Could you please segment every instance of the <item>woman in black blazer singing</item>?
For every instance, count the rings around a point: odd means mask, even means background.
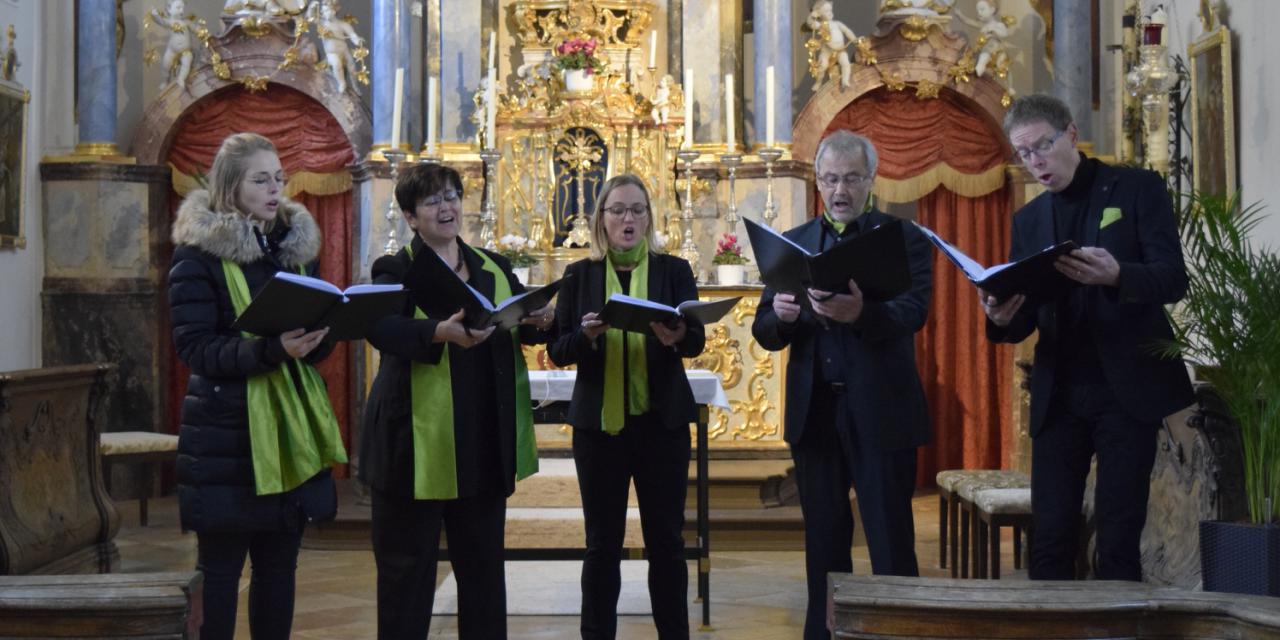
[[[505,579],[503,561],[506,500],[514,491],[515,481],[537,471],[537,462],[527,375],[520,344],[546,343],[554,318],[550,306],[535,311],[512,331],[468,329],[464,313],[443,302],[429,316],[409,302],[400,314],[381,319],[371,329],[367,341],[381,353],[380,367],[369,396],[360,448],[360,478],[369,485],[372,497],[372,542],[377,572],[377,638],[402,640],[427,638],[432,614],[441,527],[447,531],[449,557],[458,585],[459,638],[506,639]],[[418,164],[400,173],[395,198],[414,237],[396,255],[380,257],[371,268],[374,283],[404,283],[418,260],[443,260],[459,277],[495,303],[524,291],[505,257],[467,244],[459,236],[462,219],[462,181],[455,169],[435,164]],[[411,282],[431,296],[435,283]]]
[[[653,335],[620,331],[600,322],[598,315],[611,293],[620,293],[670,305],[698,298],[691,266],[681,258],[657,253],[649,197],[641,179],[624,173],[609,180],[602,187],[592,221],[591,257],[568,266],[556,308],[557,338],[550,348],[550,358],[559,366],[577,364],[578,372],[568,417],[573,429],[573,451],[584,511],[587,549],[583,568],[581,630],[583,639],[614,638],[629,485],[634,478],[649,566],[649,589],[655,623],[661,639],[688,638],[687,571],[682,533],[690,452],[689,424],[696,420],[696,407],[681,359],[699,355],[705,343],[703,326],[682,321],[672,328],[652,322]]]

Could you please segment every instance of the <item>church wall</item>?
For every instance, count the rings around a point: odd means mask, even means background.
[[[1280,3],[1228,0],[1224,22],[1233,32],[1235,83],[1237,164],[1243,203],[1260,202],[1266,206],[1265,217],[1254,232],[1254,238],[1280,251],[1280,181],[1276,180],[1275,172],[1280,163],[1280,123],[1270,119],[1280,100],[1280,86],[1276,82],[1276,65],[1280,63],[1280,39],[1274,36],[1275,23],[1280,17]],[[1177,0],[1165,3],[1171,23],[1167,40],[1171,53],[1178,52],[1185,58],[1188,45],[1204,31],[1197,15],[1199,0]]]
[[[23,214],[26,245],[23,249],[0,248],[0,372],[41,366],[41,321],[40,284],[44,276],[44,246],[39,163],[42,156],[69,151],[75,143],[70,75],[62,71],[73,66],[71,24],[72,0],[0,0],[0,28],[13,24],[17,35],[15,46],[20,64],[15,79],[31,92],[25,145]]]

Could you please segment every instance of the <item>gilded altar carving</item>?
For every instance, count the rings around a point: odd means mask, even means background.
[[[553,45],[567,39],[577,37],[596,38],[603,46],[616,45],[638,46],[651,25],[654,9],[653,3],[630,0],[524,0],[513,3],[511,10],[516,28],[516,37],[524,46]]]

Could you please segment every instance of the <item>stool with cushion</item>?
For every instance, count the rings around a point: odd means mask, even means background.
[[[148,523],[147,501],[154,487],[154,481],[160,462],[175,460],[179,436],[152,432],[130,431],[102,433],[100,437],[100,450],[108,492],[110,492],[112,475],[111,468],[113,464],[142,464],[143,480],[141,484],[139,510],[140,524],[146,527]]]
[[[989,471],[981,470],[954,469],[939,471],[936,475],[936,483],[938,487],[939,503],[939,556],[938,567],[943,568],[948,568],[947,551],[949,536],[954,548],[957,531],[957,507],[955,497],[955,489],[957,484],[966,478],[975,477]],[[954,551],[951,563],[952,577],[957,577],[955,557]]]
[[[987,577],[987,568],[989,563],[991,579],[1000,579],[1000,527],[1013,527],[1014,557],[1015,569],[1021,568],[1021,532],[1027,531],[1029,547],[1032,533],[1031,491],[1029,487],[978,489],[974,495],[975,521],[978,525],[978,537],[975,547],[977,553],[976,572],[979,578]],[[990,544],[989,561],[987,550],[988,539]]]
[[[978,532],[978,518],[974,515],[973,500],[976,492],[980,490],[1000,488],[1030,488],[1030,477],[1023,472],[1007,470],[996,470],[963,479],[956,485],[954,490],[959,519],[958,531],[960,540],[952,547],[953,553],[952,558],[953,564],[957,559],[955,553],[958,547],[959,557],[958,566],[953,568],[953,573],[958,569],[960,578],[970,578],[970,557],[972,552],[974,573],[977,577],[979,553],[977,548]]]

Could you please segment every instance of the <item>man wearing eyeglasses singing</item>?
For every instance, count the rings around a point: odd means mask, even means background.
[[[808,601],[804,639],[829,638],[826,615],[828,572],[852,572],[851,550],[854,522],[848,491],[854,488],[874,574],[918,576],[911,502],[916,476],[916,448],[927,441],[929,433],[924,396],[915,361],[914,336],[925,324],[932,286],[930,244],[913,225],[904,226],[912,285],[908,291],[888,301],[866,300],[853,279],[843,291],[808,290],[808,308],[803,308],[794,296],[765,288],[752,329],[754,337],[766,350],[791,349],[787,367],[784,436],[793,457],[804,523]],[[824,209],[822,214],[784,234],[814,254],[893,219],[869,203],[877,162],[876,150],[868,139],[840,129],[822,140],[815,157],[815,174]]]
[[[1076,577],[1077,531],[1091,458],[1098,456],[1095,495],[1096,552],[1091,564],[1097,579],[1142,580],[1139,544],[1146,517],[1150,478],[1161,419],[1193,403],[1192,391],[1181,359],[1160,357],[1156,350],[1173,337],[1163,306],[1182,299],[1188,283],[1172,204],[1161,177],[1154,172],[1109,166],[1076,151],[1078,132],[1067,106],[1051,96],[1031,95],[1013,102],[1003,124],[1017,158],[1046,191],[1013,215],[1011,262],[1060,242],[1073,239],[1081,248],[1059,258],[1055,268],[1077,284],[1058,298],[1034,304],[1019,295],[1002,301],[980,293],[990,340],[1017,343],[1039,330],[1031,379],[1032,505],[1035,532],[1028,571],[1032,579],[1071,579]]]

